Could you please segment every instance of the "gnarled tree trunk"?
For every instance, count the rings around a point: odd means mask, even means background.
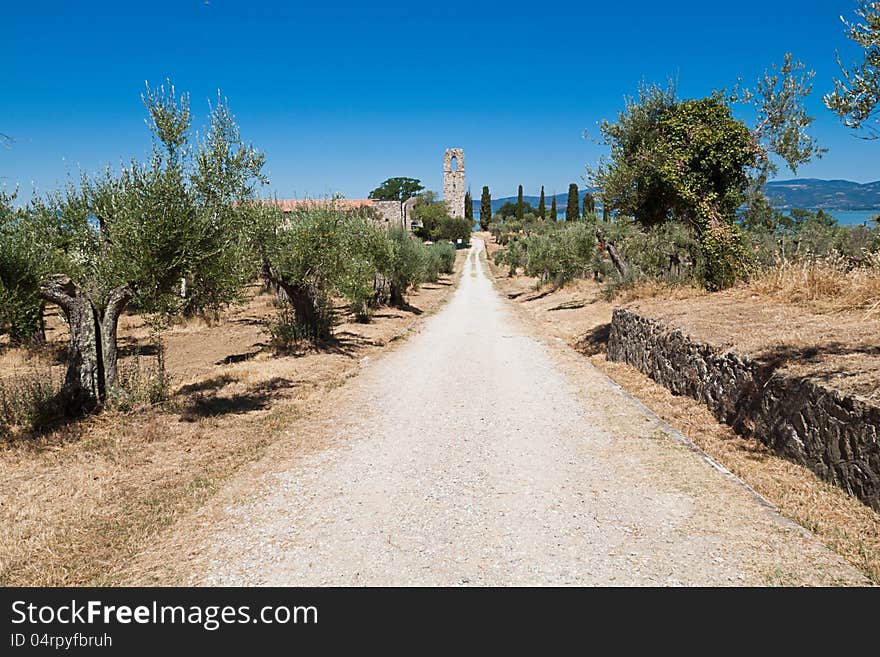
[[[328,341],[331,337],[329,326],[321,316],[321,312],[318,306],[318,300],[312,287],[306,284],[298,283],[291,283],[285,280],[268,266],[264,265],[262,273],[266,279],[283,290],[294,311],[295,320],[299,325],[308,329],[316,341]]]
[[[600,249],[604,249],[608,254],[615,268],[621,277],[625,279],[628,274],[628,268],[625,262],[619,254],[614,243],[607,240],[599,229],[597,229],[596,234],[598,245]]]
[[[398,284],[397,284],[392,280],[389,287],[389,303],[393,306],[399,308],[405,308],[407,305],[404,294],[405,290]]]
[[[118,365],[117,332],[119,318],[131,298],[131,289],[127,286],[120,286],[111,293],[99,323],[105,386],[106,391],[112,391],[118,387]]]
[[[68,411],[73,412],[87,411],[104,402],[108,395],[118,384],[117,349],[117,328],[119,316],[131,297],[129,286],[121,286],[112,292],[103,313],[99,312],[90,298],[79,290],[70,278],[64,275],[53,275],[41,283],[41,297],[59,306],[67,317],[70,335],[68,350],[68,366],[65,379],[64,390],[68,398]]]

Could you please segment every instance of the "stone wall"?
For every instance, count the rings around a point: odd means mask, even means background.
[[[686,395],[705,403],[718,419],[730,425],[737,433],[760,440],[779,454],[806,466],[823,478],[839,486],[880,512],[880,407],[860,397],[847,395],[813,380],[787,375],[730,351],[694,341],[679,330],[625,309],[615,309],[611,325],[607,353],[608,360],[627,362],[677,395]]]
[[[445,151],[444,160],[444,200],[449,215],[454,218],[465,218],[465,173],[464,154],[462,149],[450,148]]]
[[[372,206],[376,211],[380,218],[380,225],[387,227],[396,227],[409,228],[405,212],[407,205],[402,205],[399,201],[393,200],[388,201],[382,200],[372,200]]]

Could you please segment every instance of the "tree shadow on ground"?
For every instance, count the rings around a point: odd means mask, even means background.
[[[318,350],[345,355],[350,358],[354,357],[366,347],[379,347],[384,346],[385,342],[370,339],[358,334],[348,331],[339,331],[333,335],[331,339],[319,345]]]
[[[261,348],[251,352],[246,352],[238,354],[232,354],[214,363],[216,365],[228,365],[247,361],[257,356],[262,350]]]
[[[870,359],[880,358],[880,345],[859,344],[855,345],[835,342],[807,347],[782,344],[755,354],[752,358],[766,376],[790,366],[821,366],[827,358],[835,356],[861,356],[869,358],[855,362],[851,360],[844,365],[837,364],[833,367],[825,366],[809,373],[809,378],[833,385],[842,378],[868,372],[875,372],[878,364]]]
[[[575,310],[583,308],[591,304],[595,303],[595,299],[590,300],[574,300],[557,305],[548,309],[548,311]]]
[[[822,362],[827,356],[863,355],[867,356],[880,357],[880,346],[863,344],[859,345],[845,344],[838,342],[831,342],[825,344],[808,347],[797,346],[782,344],[755,354],[752,359],[765,368],[773,370],[795,364],[816,364]]]
[[[250,326],[256,326],[265,327],[267,323],[265,319],[251,318],[246,317],[244,318],[238,318],[231,320],[227,320],[232,324],[240,324]]]
[[[159,345],[153,343],[143,344],[138,344],[136,340],[128,339],[118,344],[118,357],[125,358],[136,356],[156,356],[159,352]]]
[[[181,412],[180,421],[194,422],[204,418],[226,415],[237,415],[259,410],[264,410],[269,407],[271,395],[264,392],[254,392],[227,396],[212,396],[196,395],[188,406]]]
[[[574,345],[577,350],[585,355],[594,355],[606,351],[610,333],[611,323],[604,323],[596,326],[581,337]]]
[[[555,289],[549,289],[545,291],[531,296],[524,299],[525,302],[529,302],[539,300],[548,296],[557,290]]]
[[[274,401],[286,391],[296,387],[300,382],[284,377],[275,377],[260,383],[248,391],[231,395],[222,395],[215,392],[226,385],[224,381],[236,381],[226,375],[204,381],[200,390],[197,384],[193,384],[192,389],[196,393],[189,399],[180,414],[180,421],[194,422],[204,418],[228,415],[237,415],[268,409]],[[210,390],[214,391],[210,394],[202,394]]]
[[[392,306],[394,307],[392,308],[419,315],[423,314],[423,311],[417,307],[412,305],[407,302],[402,303],[404,304]]]
[[[182,386],[177,393],[178,395],[185,396],[196,393],[217,390],[224,387],[228,384],[237,380],[228,374],[223,374],[218,376]]]
[[[374,318],[381,319],[392,319],[399,318],[403,315],[387,312],[385,313],[375,313],[371,316]]]

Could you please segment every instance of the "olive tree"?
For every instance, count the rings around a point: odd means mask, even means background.
[[[851,21],[842,18],[848,37],[864,50],[864,57],[861,63],[848,68],[843,64],[838,54],[838,61],[842,74],[842,78],[834,80],[834,91],[824,97],[825,104],[841,118],[847,127],[864,130],[863,137],[867,139],[880,139],[880,116],[878,116],[878,104],[880,104],[880,2],[861,0],[856,11],[857,20]]]
[[[758,194],[769,176],[777,170],[776,159],[783,161],[794,173],[800,165],[825,152],[806,131],[814,120],[806,112],[802,101],[811,91],[813,74],[787,54],[782,65],[766,70],[752,89],[740,88],[727,97],[722,91],[702,99],[678,101],[674,86],[642,85],[637,98],[629,99],[615,122],[604,121],[600,127],[612,156],[589,174],[602,191],[603,208],[633,217],[648,228],[675,219],[691,227],[701,246],[703,258],[702,281],[709,289],[724,288],[746,272],[748,252],[735,221],[736,212],[746,198]],[[737,101],[752,105],[758,118],[752,129],[732,115],[731,105]]]
[[[255,206],[260,217],[258,230],[255,234],[257,250],[262,261],[262,273],[265,279],[283,291],[293,311],[297,338],[316,342],[327,342],[332,336],[333,313],[331,299],[345,273],[347,263],[345,251],[347,223],[352,219],[334,203],[325,203],[298,210],[285,217],[272,203]]]
[[[17,195],[0,192],[0,328],[5,326],[12,345],[38,344],[45,340],[43,321],[44,302],[39,293],[39,281],[52,267],[56,252],[64,246],[62,235],[46,228],[54,224],[44,205],[36,198],[24,208],[12,207]]]
[[[148,85],[143,98],[153,136],[152,156],[146,164],[136,161],[93,178],[83,175],[82,183],[48,199],[42,211],[31,211],[18,226],[19,232],[37,232],[41,244],[50,245],[59,233],[67,236],[68,243],[52,262],[42,263],[38,288],[41,299],[57,304],[67,318],[70,335],[65,389],[72,411],[91,408],[118,392],[117,326],[120,316],[129,306],[160,319],[180,312],[184,304],[179,292],[181,279],[189,280],[198,308],[208,311],[236,299],[244,282],[254,273],[254,260],[249,265],[244,231],[250,216],[242,202],[251,197],[257,184],[266,181],[262,173],[264,155],[243,142],[224,100],[211,109],[211,119],[204,139],[195,144],[190,140],[191,116],[188,95],[177,96],[171,83],[154,91]]]

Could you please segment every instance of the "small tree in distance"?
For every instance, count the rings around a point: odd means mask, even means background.
[[[488,230],[489,220],[490,222],[492,214],[491,203],[491,197],[488,185],[482,188],[480,211],[480,226],[483,231]]]
[[[522,221],[524,214],[523,189],[522,185],[518,185],[518,192],[516,210],[516,219]]]
[[[465,218],[473,225],[474,221],[473,204],[471,194],[469,188],[465,195]]]
[[[557,201],[555,193],[552,197],[551,202],[550,219],[554,222],[558,220]]]
[[[395,200],[399,202],[402,208],[404,203],[411,198],[417,195],[425,189],[420,180],[406,177],[393,177],[385,180],[381,185],[370,192],[368,198],[378,200]]]
[[[542,184],[538,207],[538,215],[540,219],[544,220],[546,217],[545,194],[544,187]]]
[[[566,221],[576,221],[580,215],[580,207],[578,187],[576,183],[571,183],[569,187],[566,211],[565,217]]]
[[[591,192],[586,192],[583,199],[583,212],[582,216],[584,220],[591,220],[595,218],[596,213],[595,200]]]

